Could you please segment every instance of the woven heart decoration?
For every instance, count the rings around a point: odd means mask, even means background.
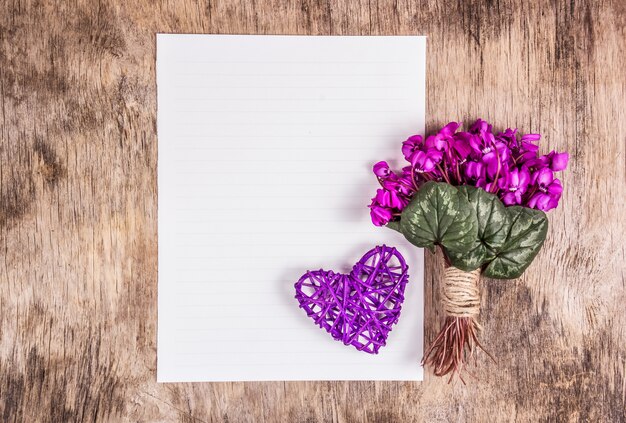
[[[404,297],[404,292],[408,279],[408,267],[402,255],[394,248],[383,245],[374,248],[366,253],[354,266],[350,274],[342,274],[324,270],[308,271],[295,283],[296,297],[300,305],[315,322],[335,339],[346,345],[353,345],[358,350],[377,355],[379,349],[385,345],[389,333],[399,318]]]

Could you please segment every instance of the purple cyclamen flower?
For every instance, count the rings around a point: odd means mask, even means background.
[[[472,150],[468,140],[474,135],[463,132],[458,133],[454,132],[459,128],[460,124],[456,122],[450,122],[436,135],[427,137],[424,144],[427,149],[435,149],[447,153],[447,157],[450,163],[454,163],[464,161],[469,156]]]
[[[550,160],[550,169],[554,171],[558,171],[565,170],[567,166],[569,160],[569,156],[567,152],[559,153],[553,151],[547,155]]]
[[[474,124],[470,127],[470,132],[474,133],[487,132],[491,132],[492,126],[485,121],[481,119],[477,119]]]
[[[508,148],[517,148],[518,146],[517,138],[516,137],[517,129],[514,129],[508,128],[503,132],[498,133],[495,137],[498,140],[500,140],[505,143],[510,147]]]
[[[558,198],[551,197],[550,195],[541,192],[537,192],[528,200],[527,207],[536,209],[544,211],[548,211],[552,209],[557,207],[558,203]]]
[[[384,190],[394,191],[398,190],[398,185],[399,183],[397,178],[395,174],[392,173],[390,177],[385,179],[381,179],[380,182],[381,185]]]
[[[470,140],[476,136],[468,132],[459,132],[455,134],[452,144],[451,142],[451,150],[454,150],[458,156],[460,162],[465,162],[469,157],[473,150],[470,144]]]
[[[519,151],[518,150],[519,156],[515,159],[520,163],[524,163],[530,160],[536,159],[539,148],[534,142],[540,139],[540,134],[526,134],[521,136],[521,141]]]
[[[496,142],[495,136],[491,132],[491,125],[487,125],[487,129],[484,129],[486,123],[477,121],[473,127],[478,128],[469,140],[469,145],[472,150],[472,157],[475,159],[481,158],[486,163],[489,168],[494,170],[493,175],[497,166],[498,161],[496,152],[502,152],[503,148],[506,148],[506,144],[500,141]]]
[[[412,195],[415,190],[413,179],[414,178],[412,174],[413,172],[411,166],[407,166],[402,169],[402,174],[398,180],[398,189],[403,195],[408,196]]]
[[[383,226],[387,224],[391,220],[392,216],[392,211],[375,203],[374,201],[370,206],[370,213],[371,219],[374,225],[379,226]]]
[[[549,154],[535,157],[533,152],[533,157],[525,162],[524,166],[528,168],[540,169],[545,168],[549,168],[553,171],[559,171],[564,170],[567,166],[569,160],[569,156],[567,152],[562,153],[558,153],[552,150]]]
[[[507,174],[507,178],[502,178],[499,182],[500,188],[505,192],[501,199],[505,205],[515,205],[522,204],[522,195],[525,193],[530,182],[530,175],[527,169],[519,169],[515,168]],[[501,184],[500,181],[504,181]]]
[[[465,176],[472,180],[477,180],[485,177],[485,169],[483,163],[479,162],[469,161],[465,164]]]
[[[377,203],[385,207],[400,209],[401,210],[407,205],[408,201],[403,198],[400,193],[394,190],[378,189],[375,199]]]
[[[387,162],[383,161],[381,161],[373,165],[373,171],[378,178],[384,179],[390,176],[392,172],[391,171]]]
[[[455,133],[459,126],[459,123],[455,122],[450,122],[445,126],[435,135],[427,137],[425,143],[425,147],[429,149],[435,149],[441,151],[448,151],[452,145],[454,141],[454,137]]]
[[[442,128],[439,132],[440,135],[445,137],[449,137],[453,135],[459,127],[460,127],[461,123],[454,122],[450,122]]]
[[[542,168],[533,174],[532,178],[532,182],[537,185],[539,190],[543,192],[548,192],[550,189],[550,187],[553,183],[555,181],[553,171],[548,168]]]
[[[502,163],[506,162],[510,154],[510,151],[506,144],[500,141],[492,143],[493,145],[484,147],[482,151],[483,155],[481,160],[487,165],[487,174],[493,178],[497,174],[498,170],[502,167]]]
[[[448,144],[445,138],[438,134],[431,136],[427,137],[424,143],[424,147],[428,149],[434,149],[440,151],[447,151],[448,147]]]
[[[528,202],[528,207],[546,211],[556,207],[561,196],[562,190],[562,186],[560,181],[554,178],[553,172],[548,168],[542,168],[533,174],[532,179],[532,183],[536,185],[537,191],[536,193],[532,195]]]
[[[407,140],[402,143],[402,153],[406,160],[409,160],[413,153],[422,145],[423,139],[421,135],[412,135]]]
[[[526,142],[531,142],[538,141],[541,139],[541,135],[540,134],[532,133],[528,133],[530,134],[526,134],[522,135],[521,140],[521,141]]]
[[[410,158],[411,165],[415,168],[416,172],[420,173],[433,171],[438,163],[442,160],[443,154],[439,151],[435,149],[430,149],[425,152],[421,150],[414,152]]]

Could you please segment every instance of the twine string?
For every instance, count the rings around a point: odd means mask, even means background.
[[[446,315],[453,317],[469,317],[474,318],[478,316],[480,312],[480,295],[478,286],[478,282],[480,275],[480,268],[470,272],[466,272],[452,266],[445,269],[443,284],[442,282],[441,287],[442,304]]]

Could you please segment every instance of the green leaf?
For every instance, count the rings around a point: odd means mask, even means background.
[[[544,212],[520,206],[516,206],[507,208],[511,224],[506,239],[502,247],[496,251],[496,256],[487,266],[484,271],[484,275],[491,278],[506,279],[511,279],[519,277],[530,264],[541,248],[546,237],[548,226],[548,221]]]
[[[386,226],[387,227],[396,231],[402,233],[400,221],[391,221],[387,223]]]
[[[446,183],[430,181],[422,185],[402,213],[400,223],[400,229],[409,242],[419,247],[429,248],[432,252],[438,243],[451,252],[466,252],[473,244],[477,236],[477,218],[466,197],[458,191],[458,189]]]
[[[448,257],[453,265],[461,270],[468,271],[476,269],[493,260],[496,256],[495,252],[499,250],[505,243],[510,225],[510,220],[508,212],[498,197],[480,188],[469,186],[462,186],[457,189],[469,202],[476,213],[478,225],[478,235],[469,251],[459,252],[445,250]]]

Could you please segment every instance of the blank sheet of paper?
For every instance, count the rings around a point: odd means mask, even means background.
[[[403,166],[400,148],[404,138],[424,130],[425,88],[425,37],[327,37],[196,35],[157,35],[159,263],[158,276],[158,382],[193,381],[296,380],[421,380],[423,341],[423,253],[391,229],[373,227],[367,206],[378,185],[371,168],[376,161],[387,160],[396,168]],[[382,243],[397,247],[407,260],[410,277],[400,318],[378,355],[370,355],[334,340],[298,307],[293,285],[306,270],[323,269],[347,272],[367,250]]]

